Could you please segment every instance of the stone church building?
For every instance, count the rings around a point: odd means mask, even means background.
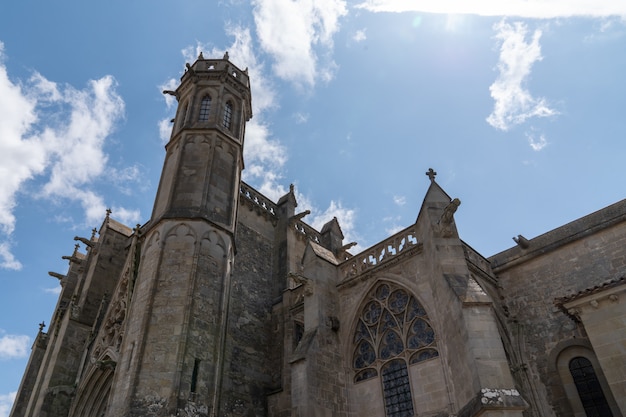
[[[514,247],[486,258],[458,236],[454,214],[461,201],[451,197],[437,184],[434,170],[427,173],[430,184],[414,224],[362,252],[353,255],[335,218],[318,231],[306,223],[307,212],[299,212],[293,188],[275,203],[241,180],[246,122],[252,117],[249,75],[224,59],[205,59],[202,55],[185,71],[177,90],[164,92],[176,96],[178,107],[151,218],[146,224],[131,229],[107,215],[100,229],[87,238],[79,237],[66,274],[49,273],[60,280],[62,291],[48,328],[41,325],[10,416],[15,417],[124,417],[137,416],[347,417],[470,416],[515,417],[626,416],[626,199],[532,239],[517,237]]]

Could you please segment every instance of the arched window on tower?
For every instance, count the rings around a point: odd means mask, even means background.
[[[202,98],[201,102],[199,116],[199,121],[207,121],[209,116],[210,109],[211,103],[211,98],[209,95],[206,95]]]
[[[412,365],[438,356],[435,334],[425,310],[415,297],[403,289],[390,283],[383,282],[374,287],[365,299],[355,330],[353,341],[355,348],[352,362],[355,373],[354,381],[358,382],[380,376],[386,413],[386,417],[410,417],[415,415],[411,392],[408,367]]]
[[[584,409],[587,416],[592,417],[613,417],[613,415],[590,360],[584,357],[579,356],[570,360],[569,365],[569,369]]]
[[[223,127],[229,130],[231,129],[232,119],[233,106],[231,101],[227,101],[224,107],[223,120]]]

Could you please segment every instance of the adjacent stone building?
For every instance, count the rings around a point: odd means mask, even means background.
[[[531,240],[519,236],[514,247],[487,259],[458,237],[454,214],[461,202],[452,198],[436,183],[434,170],[426,172],[431,182],[414,224],[358,254],[352,254],[336,218],[317,231],[305,222],[307,212],[299,212],[293,188],[275,203],[242,181],[245,122],[252,117],[248,74],[224,59],[205,59],[202,55],[188,68],[174,94],[179,104],[150,221],[131,230],[107,215],[100,229],[77,244],[65,274],[50,273],[61,280],[62,292],[46,333],[40,329],[12,411],[11,417],[221,416],[322,417],[485,416],[516,417],[623,416],[626,406],[626,199]]]

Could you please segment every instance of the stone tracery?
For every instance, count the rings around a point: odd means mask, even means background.
[[[399,358],[405,358],[405,363],[414,364],[438,356],[435,334],[425,310],[416,298],[405,290],[391,283],[381,282],[367,296],[355,329],[353,341],[355,348],[353,355],[352,365],[356,373],[355,382],[366,380],[379,375],[380,371],[387,362]]]

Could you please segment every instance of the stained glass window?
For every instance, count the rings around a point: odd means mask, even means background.
[[[199,117],[199,121],[207,121],[208,119],[211,103],[211,98],[209,95],[205,95],[202,99],[201,101]]]
[[[588,417],[612,417],[613,415],[603,392],[598,379],[591,363],[587,358],[581,357],[574,357],[569,364],[569,369],[571,373],[581,401]]]
[[[414,416],[414,412],[410,386],[407,366],[405,361],[401,359],[396,359],[389,362],[384,365],[381,372],[384,396],[385,409],[387,417],[410,417]]]
[[[416,298],[405,290],[390,283],[383,282],[374,287],[365,299],[355,330],[353,339],[355,348],[352,362],[355,373],[354,381],[358,382],[381,376],[383,392],[387,417],[409,417],[414,415],[408,370],[408,366],[437,357],[436,340],[435,334],[425,310]]]

